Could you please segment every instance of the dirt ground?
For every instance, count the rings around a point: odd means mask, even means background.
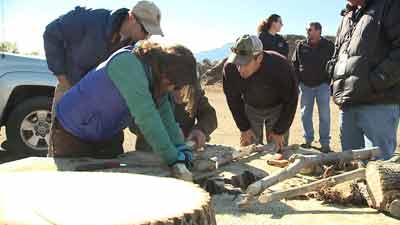
[[[391,225],[400,224],[400,220],[394,219],[367,207],[362,208],[358,207],[335,205],[322,205],[321,202],[314,200],[293,200],[270,203],[271,204],[257,204],[245,211],[238,210],[234,203],[236,202],[231,195],[220,195],[213,198],[217,215],[218,224],[226,225],[241,224],[251,225],[272,224],[300,224],[309,225],[313,224],[324,225],[348,225],[352,224],[365,225]],[[212,105],[216,108],[218,119],[218,128],[212,135],[212,143],[237,146],[239,141],[239,132],[235,125],[220,86],[207,87],[206,92]],[[339,132],[338,113],[338,108],[333,103],[331,109],[331,148],[337,152],[340,148]],[[304,142],[303,137],[303,130],[300,118],[300,110],[298,109],[292,126],[290,132],[290,144],[300,144]],[[266,167],[265,159],[261,158],[250,161],[247,166],[264,170]],[[318,112],[316,108],[314,111],[314,125],[316,137],[313,146],[320,147],[318,140]],[[245,168],[233,168],[240,166],[236,165],[227,168],[226,176],[229,176],[230,172],[234,173]],[[398,134],[398,143],[400,143],[400,137]],[[271,169],[267,167],[267,171]]]
[[[235,204],[239,199],[232,195],[222,194],[213,197],[218,225],[247,225],[282,224],[327,225],[348,225],[352,224],[363,225],[393,225],[400,224],[400,220],[397,220],[375,210],[365,207],[359,207],[327,204],[329,205],[324,205],[320,202],[315,200],[292,200],[277,202],[266,204],[256,204],[246,210],[239,210]],[[237,146],[239,141],[239,132],[235,125],[226,103],[225,99],[220,86],[207,87],[206,92],[212,105],[216,108],[218,119],[218,128],[212,135],[211,143],[224,145]],[[277,172],[267,167],[265,161],[268,156],[262,156],[243,163],[227,166],[224,173],[221,175],[228,177],[247,169],[257,172],[262,172],[267,171],[270,173]],[[332,111],[331,116],[332,126],[331,130],[332,138],[331,147],[336,151],[340,149],[338,115],[338,108],[332,104]],[[294,122],[290,131],[290,144],[299,144],[303,143],[303,131],[300,119],[300,113],[298,109]],[[126,139],[124,146],[127,151],[132,150],[134,145],[135,136],[126,131]],[[314,123],[316,138],[318,140],[318,133],[317,110],[315,110]],[[2,129],[0,141],[4,140],[4,129]],[[318,141],[315,141],[312,146],[320,147]],[[398,134],[398,141],[400,144],[400,139]],[[274,189],[280,189],[278,185]]]

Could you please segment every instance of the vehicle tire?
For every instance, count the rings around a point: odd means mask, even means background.
[[[6,150],[19,154],[31,156],[44,156],[47,154],[50,135],[51,115],[52,98],[45,96],[38,96],[40,97],[35,97],[25,100],[14,108],[11,113],[6,124],[6,132],[9,149]]]

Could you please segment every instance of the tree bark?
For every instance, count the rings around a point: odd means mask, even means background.
[[[379,210],[394,213],[394,216],[400,217],[399,205],[400,195],[400,163],[380,161],[372,162],[367,165],[366,176],[368,187],[368,192],[369,196],[368,203],[371,207]]]

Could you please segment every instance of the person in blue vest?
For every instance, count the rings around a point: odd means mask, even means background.
[[[128,45],[134,45],[137,41],[146,39],[153,35],[163,35],[160,24],[161,20],[161,14],[160,10],[153,2],[147,1],[138,1],[132,9],[122,8],[113,11],[105,9],[90,9],[82,7],[78,7],[63,15],[48,24],[43,35],[45,53],[49,70],[52,71],[58,80],[58,84],[55,90],[52,109],[52,124],[54,124],[54,113],[56,104],[66,91],[78,82],[92,69],[108,58],[112,53],[121,48]],[[52,156],[53,152],[51,140],[50,139],[48,155]],[[123,142],[123,132],[118,138]],[[53,125],[49,131],[53,133]]]
[[[186,85],[193,85],[196,81],[196,61],[191,51],[182,46],[175,46],[168,48],[163,48],[158,44],[147,41],[141,41],[135,47],[131,46],[118,50],[105,61],[85,75],[83,79],[69,90],[65,94],[60,100],[56,107],[55,129],[51,136],[54,146],[54,157],[80,157],[113,158],[120,154],[121,144],[113,138],[130,125],[132,119],[139,128],[147,142],[166,164],[172,167],[185,165],[188,170],[191,166],[192,155],[191,149],[185,145],[183,135],[175,119],[170,100],[169,93]]]

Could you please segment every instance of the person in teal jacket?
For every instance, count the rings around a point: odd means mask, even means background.
[[[51,137],[54,144],[54,157],[84,157],[111,158],[121,154],[121,143],[113,141],[115,136],[128,126],[133,119],[154,151],[159,154],[166,164],[172,167],[177,164],[182,164],[190,168],[192,157],[191,149],[184,144],[184,138],[176,121],[175,120],[168,93],[187,85],[193,85],[196,81],[196,61],[191,51],[181,45],[163,49],[160,45],[147,41],[141,41],[135,48],[131,46],[118,50],[105,61],[91,71],[62,97],[56,108],[56,128]]]

